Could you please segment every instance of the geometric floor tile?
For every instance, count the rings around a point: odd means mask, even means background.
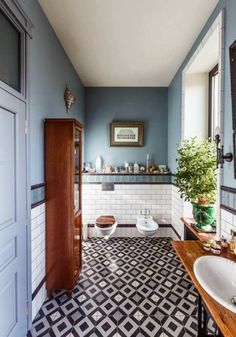
[[[83,243],[83,268],[77,285],[73,291],[71,299],[62,291],[54,291],[54,300],[47,300],[43,305],[33,323],[29,337],[195,337],[197,333],[197,292],[171,246],[171,238],[112,238],[108,240],[100,239],[93,239]],[[214,324],[210,320],[209,329],[214,330]]]

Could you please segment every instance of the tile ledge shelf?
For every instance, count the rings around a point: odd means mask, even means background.
[[[86,176],[173,176],[175,175],[170,172],[166,173],[93,173],[83,172],[82,174]]]
[[[174,179],[174,177],[171,173],[167,172],[169,173],[146,173],[142,174],[126,173],[83,173],[82,178],[82,182],[85,184],[100,184],[104,183],[125,184],[172,184]]]

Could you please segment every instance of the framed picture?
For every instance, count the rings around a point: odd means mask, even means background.
[[[132,146],[137,147],[142,147],[144,144],[144,123],[142,122],[112,122],[110,125],[110,146],[123,146],[128,147]]]

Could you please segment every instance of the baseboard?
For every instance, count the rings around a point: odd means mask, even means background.
[[[41,289],[46,281],[46,275],[41,281],[32,294],[32,302],[34,299]]]

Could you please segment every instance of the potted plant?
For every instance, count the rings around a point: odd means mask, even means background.
[[[192,203],[193,207],[193,215],[198,227],[206,229],[215,224],[216,214],[215,204],[216,200],[217,190],[216,161],[216,145],[209,139],[205,140],[201,140],[196,137],[185,140],[183,140],[178,148],[178,157],[177,162],[178,166],[176,176],[176,183],[181,196],[184,200]]]

